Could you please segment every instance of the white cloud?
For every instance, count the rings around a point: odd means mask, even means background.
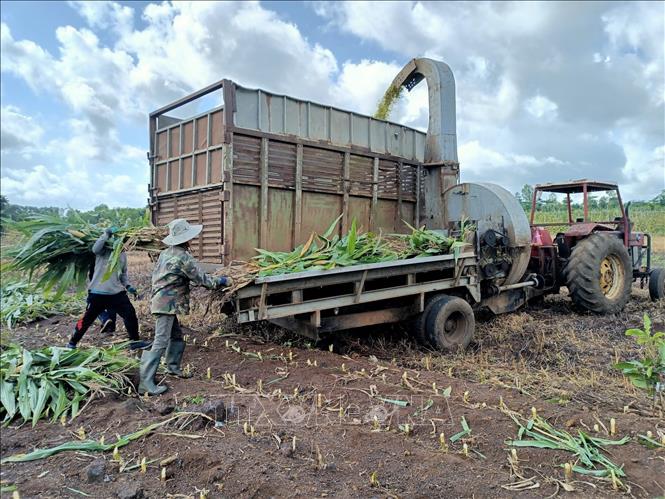
[[[269,3],[243,2],[165,2],[148,4],[141,12],[114,2],[70,2],[87,24],[86,29],[63,26],[56,30],[57,49],[50,52],[30,40],[15,39],[6,23],[1,24],[2,71],[23,79],[36,93],[60,100],[68,110],[56,131],[42,130],[34,118],[14,116],[21,111],[3,107],[3,178],[18,196],[34,196],[20,186],[18,170],[28,171],[33,187],[46,166],[55,191],[42,190],[45,204],[50,198],[93,205],[110,196],[134,205],[144,204],[147,169],[144,154],[146,115],[153,109],[224,77],[253,86],[371,114],[384,90],[407,59],[422,55],[446,60],[454,70],[457,84],[458,131],[463,178],[502,182],[513,191],[522,184],[581,176],[620,177],[637,197],[647,197],[661,188],[656,177],[649,173],[650,184],[643,183],[639,163],[660,166],[657,152],[664,141],[663,3],[620,4],[593,2],[574,6],[563,2],[428,3],[416,2],[376,2],[313,3],[314,9],[332,29],[382,47],[395,55],[395,61],[368,57],[338,62],[332,50],[307,39],[298,28],[272,11]],[[422,129],[427,127],[427,90],[423,84],[397,102],[391,119]],[[18,135],[4,123],[10,116],[15,126],[32,130],[31,143],[40,143],[42,156],[28,161],[5,143]],[[138,134],[140,138],[128,143],[126,137]]]
[[[133,25],[134,15],[134,9],[128,6],[109,1],[95,0],[97,1],[69,1],[68,4],[76,9],[92,28],[111,29],[120,33],[124,33],[130,30]]]
[[[558,105],[546,97],[541,95],[537,95],[525,101],[525,108],[529,114],[539,119],[542,118],[546,120],[554,120],[557,116]]]
[[[18,152],[24,154],[29,154],[40,140],[44,132],[43,128],[31,117],[24,113],[16,106],[8,105],[2,107],[0,113],[0,141],[2,154],[6,154],[12,152]]]

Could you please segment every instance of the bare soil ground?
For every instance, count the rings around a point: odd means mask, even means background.
[[[548,297],[543,303],[506,316],[479,318],[475,341],[466,353],[442,355],[414,344],[400,325],[339,334],[328,344],[313,346],[302,339],[273,327],[238,328],[214,315],[202,316],[206,293],[196,293],[200,308],[183,321],[189,343],[184,359],[193,372],[193,379],[164,378],[169,390],[164,396],[153,398],[119,395],[93,401],[77,419],[64,425],[39,422],[35,428],[11,426],[2,429],[1,457],[60,444],[73,439],[81,427],[89,438],[110,440],[169,417],[169,411],[190,409],[203,401],[223,400],[227,410],[226,423],[218,428],[167,428],[120,449],[123,461],[138,464],[144,456],[148,463],[145,474],[137,467],[121,472],[110,454],[63,453],[43,460],[2,466],[3,485],[15,484],[22,497],[389,497],[550,497],[558,494],[579,497],[625,495],[652,497],[665,495],[665,453],[639,444],[636,439],[611,449],[611,460],[624,466],[627,490],[615,490],[610,482],[575,474],[571,484],[575,491],[565,492],[562,464],[575,459],[567,453],[545,449],[518,449],[519,471],[534,487],[518,492],[508,459],[511,450],[504,441],[516,438],[517,428],[501,408],[501,403],[527,416],[533,407],[554,425],[575,434],[579,429],[608,438],[609,418],[616,418],[617,438],[651,432],[658,438],[665,433],[663,414],[654,410],[652,402],[611,367],[618,360],[636,357],[638,350],[624,330],[641,325],[643,313],[649,313],[657,330],[665,330],[665,305],[650,302],[646,291],[635,287],[627,309],[619,315],[601,317],[575,311],[566,296]],[[12,339],[30,347],[65,343],[75,321],[69,317],[54,317],[10,332]],[[130,273],[142,291],[148,292],[150,263],[133,257]],[[126,339],[123,329],[113,334],[100,334],[95,326],[80,344],[106,345]],[[441,432],[448,438],[461,430],[460,418],[465,417],[472,434],[442,450],[439,440]],[[153,325],[146,299],[136,303],[143,335],[151,336]],[[87,467],[101,458],[104,469],[99,481],[89,481]],[[159,461],[174,455],[178,457],[167,466],[166,480],[161,480]],[[406,408],[378,398],[408,401]],[[463,443],[468,444],[469,456],[463,455]],[[450,386],[450,398],[442,394]]]

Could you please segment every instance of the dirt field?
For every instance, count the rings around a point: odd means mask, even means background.
[[[652,432],[657,439],[665,433],[663,413],[654,413],[650,399],[632,387],[611,367],[614,362],[637,355],[633,340],[623,335],[626,328],[640,326],[643,313],[649,313],[657,330],[665,330],[665,305],[650,303],[647,291],[634,287],[632,300],[621,315],[602,317],[576,312],[566,297],[548,297],[543,304],[500,317],[479,318],[475,341],[465,354],[443,356],[413,344],[398,325],[338,335],[332,342],[316,347],[299,338],[272,327],[239,329],[212,316],[202,317],[200,308],[184,322],[189,345],[184,358],[195,376],[190,380],[164,379],[170,389],[165,396],[151,399],[117,395],[94,401],[79,417],[63,426],[40,422],[35,426],[2,428],[1,457],[68,442],[82,426],[89,438],[109,440],[168,417],[175,410],[189,410],[204,402],[223,400],[228,415],[223,427],[169,427],[120,449],[123,461],[135,466],[145,456],[148,470],[142,474],[138,466],[121,472],[110,454],[65,453],[30,463],[2,465],[3,486],[14,484],[22,497],[345,497],[516,497],[571,495],[577,497],[625,495],[652,497],[665,495],[665,452],[647,448],[636,440],[611,449],[611,460],[624,465],[626,490],[614,490],[610,482],[576,474],[565,490],[563,464],[575,460],[569,453],[544,449],[518,449],[518,470],[533,488],[517,492],[508,459],[511,453],[505,441],[517,437],[517,428],[500,404],[528,416],[533,406],[555,426],[575,434],[579,429],[608,438],[609,418],[616,418],[617,438]],[[75,319],[60,316],[10,332],[14,340],[31,347],[65,343]],[[149,291],[149,262],[134,259],[130,273],[141,291]],[[101,345],[126,339],[123,330],[105,336],[93,328],[81,343]],[[467,420],[472,434],[442,450],[439,439],[461,431],[461,417]],[[153,326],[145,299],[137,304],[143,335],[151,335]],[[166,480],[161,480],[159,460],[178,455],[167,467]],[[93,463],[102,470],[96,481],[89,467]],[[409,401],[405,408],[379,398]],[[198,293],[200,305],[206,294]],[[443,392],[451,387],[449,399]]]

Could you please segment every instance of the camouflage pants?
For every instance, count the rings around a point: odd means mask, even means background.
[[[181,328],[176,315],[168,314],[154,314],[156,319],[155,326],[155,334],[152,345],[151,351],[165,350],[168,346],[171,340],[182,341],[183,337]]]

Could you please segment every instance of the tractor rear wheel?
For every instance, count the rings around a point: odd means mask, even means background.
[[[599,233],[594,233],[576,245],[573,249],[564,271],[567,286],[574,303],[592,312],[603,314],[613,314],[622,310],[630,297],[633,276],[630,258],[628,252],[618,237]]]
[[[472,308],[467,301],[459,297],[442,295],[441,299],[434,302],[430,311],[426,318],[426,333],[429,343],[434,347],[443,351],[453,351],[466,348],[473,338],[475,327],[475,320]]]
[[[665,269],[661,268],[655,268],[650,272],[649,281],[649,291],[650,297],[652,301],[656,301],[665,298]]]

